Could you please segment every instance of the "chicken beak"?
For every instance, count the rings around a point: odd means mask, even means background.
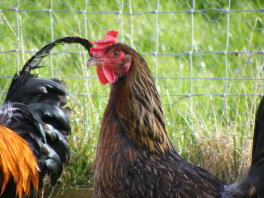
[[[98,59],[97,61],[96,57],[91,57],[87,62],[87,66],[92,66],[97,64],[98,63]]]

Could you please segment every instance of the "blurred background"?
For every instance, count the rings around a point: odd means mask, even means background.
[[[264,1],[258,0],[117,0],[0,0],[0,100],[3,101],[12,77],[35,52],[47,43],[64,36],[80,36],[92,41],[102,38],[109,29],[119,30],[119,41],[127,44],[143,55],[150,67],[160,94],[166,117],[166,124],[170,138],[178,151],[185,159],[210,171],[227,182],[233,181],[240,177],[250,164],[251,147],[255,113],[259,101],[264,92],[263,85],[264,75],[263,71],[264,61]],[[62,189],[71,186],[86,187],[92,186],[92,170],[100,124],[108,98],[110,85],[102,86],[97,78],[94,67],[87,69],[85,64],[90,55],[80,46],[74,45],[57,46],[53,51],[42,63],[47,68],[36,71],[41,77],[62,79],[66,82],[71,94],[70,100],[72,129],[70,140],[72,153],[70,163],[58,184]]]

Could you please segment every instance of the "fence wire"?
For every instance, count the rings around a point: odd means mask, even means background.
[[[88,11],[89,1],[85,0],[85,6],[83,10],[67,9],[57,9],[53,5],[54,0],[50,0],[50,8],[46,9],[30,9],[20,8],[20,5],[23,0],[19,0],[13,5],[17,7],[5,8],[0,8],[0,13],[16,13],[17,33],[18,49],[10,49],[0,50],[0,54],[17,53],[17,71],[22,66],[19,57],[18,59],[19,53],[30,54],[37,52],[36,50],[27,50],[24,48],[21,36],[21,23],[20,25],[21,18],[20,13],[28,12],[32,13],[36,12],[41,13],[49,13],[50,19],[50,32],[51,40],[54,40],[54,22],[53,15],[57,13],[74,13],[83,14],[85,25],[85,36],[88,37],[87,22],[90,14],[103,15],[101,14],[112,15],[117,15],[120,17],[121,29],[121,41],[124,42],[123,32],[124,34],[123,25],[124,22],[122,18],[123,15],[130,15],[130,24],[131,36],[130,43],[133,48],[134,37],[133,34],[134,29],[133,24],[133,16],[140,15],[155,15],[155,48],[155,52],[146,53],[142,53],[143,56],[151,56],[155,57],[155,74],[154,78],[160,78],[190,79],[190,83],[194,79],[206,79],[225,80],[227,88],[227,81],[234,80],[262,80],[264,79],[252,78],[229,78],[226,71],[224,78],[214,78],[198,77],[192,76],[192,59],[193,55],[204,56],[210,56],[216,54],[222,54],[225,58],[225,69],[227,72],[228,60],[227,55],[232,54],[238,55],[239,54],[257,54],[264,55],[264,51],[261,50],[257,51],[228,51],[229,39],[229,13],[264,13],[264,8],[256,9],[239,10],[237,9],[230,9],[231,0],[228,0],[228,7],[223,9],[215,8],[195,9],[195,0],[191,0],[191,9],[183,10],[175,10],[165,11],[159,9],[159,0],[156,0],[156,10],[142,11],[133,11],[132,6],[133,2],[130,0],[128,1],[129,7],[129,12],[124,11],[124,0],[120,0],[120,11]],[[216,51],[210,50],[197,52],[193,50],[194,36],[194,21],[193,17],[194,13],[205,13],[209,11],[212,11],[226,14],[226,32],[225,51]],[[185,13],[190,14],[191,22],[191,44],[190,51],[186,51],[175,53],[167,52],[169,53],[159,52],[159,15],[166,14],[182,14]],[[190,72],[190,77],[173,77],[159,76],[158,71],[158,65],[157,56],[185,56],[189,55]],[[51,77],[55,77],[68,79],[77,78],[95,78],[95,76],[56,76],[52,73]],[[87,54],[87,52],[79,51],[67,51],[57,52],[55,51],[50,54],[62,54],[66,53],[71,54]],[[221,96],[226,95],[226,96],[230,95],[234,96],[237,94],[227,94],[227,89],[224,94],[215,94]],[[190,94],[186,94],[189,96],[196,95],[192,93],[192,82],[190,88]],[[2,4],[8,6],[13,4],[3,1]],[[0,78],[12,78],[12,76],[0,76]],[[51,61],[51,71],[53,71],[53,61]],[[25,62],[24,58],[22,62]]]
[[[48,24],[50,40],[57,39],[56,20],[57,15],[62,13],[70,15],[77,14],[79,18],[82,18],[83,24],[83,35],[88,38],[93,37],[88,30],[88,25],[91,19],[91,15],[95,15],[98,17],[105,15],[110,16],[115,15],[120,26],[120,41],[125,42],[125,40],[130,40],[128,44],[137,49],[135,42],[137,39],[136,35],[137,31],[135,21],[136,16],[154,17],[154,28],[152,29],[154,42],[154,46],[153,51],[142,51],[142,56],[153,58],[154,68],[153,73],[157,83],[161,80],[171,79],[178,80],[189,80],[189,86],[184,93],[161,93],[162,97],[174,96],[185,97],[189,97],[190,115],[193,110],[193,97],[206,96],[215,96],[224,98],[224,104],[225,112],[228,112],[228,97],[245,96],[261,96],[262,93],[253,92],[251,93],[230,93],[230,84],[235,81],[253,81],[257,83],[257,86],[262,86],[264,78],[257,76],[250,76],[234,77],[229,75],[229,55],[240,56],[249,56],[254,55],[262,57],[260,65],[263,66],[264,58],[264,53],[263,48],[244,49],[234,50],[230,50],[230,28],[237,28],[235,27],[230,27],[230,14],[235,18],[238,13],[246,13],[253,17],[257,18],[256,14],[264,14],[264,8],[235,9],[231,7],[232,1],[228,0],[224,8],[196,8],[199,1],[193,0],[189,1],[191,6],[187,9],[177,10],[177,4],[169,10],[162,10],[160,4],[164,2],[161,0],[154,1],[153,10],[144,10],[140,11],[134,10],[133,0],[123,0],[117,1],[112,4],[118,4],[118,10],[109,11],[99,10],[91,10],[89,9],[93,1],[85,0],[82,9],[68,8],[70,9],[60,9],[56,0],[49,0],[49,7],[35,8],[31,5],[22,7],[19,5],[24,4],[24,0],[18,0],[12,7],[4,6],[6,4],[0,4],[0,15],[2,25],[10,28],[15,33],[16,37],[17,48],[13,49],[2,47],[0,49],[0,54],[16,54],[16,59],[17,71],[21,68],[22,63],[26,62],[25,55],[34,53],[37,51],[25,47],[25,43],[23,28],[21,21],[24,13],[47,13],[49,16],[49,24]],[[225,15],[225,39],[222,41],[223,49],[218,51],[213,49],[205,50],[199,50],[195,49],[197,37],[196,36],[196,25],[197,21],[195,17],[198,14],[206,16],[208,12]],[[190,16],[186,19],[190,22],[190,27],[191,31],[186,34],[190,34],[190,44],[189,49],[177,51],[167,51],[161,50],[161,38],[162,26],[164,22],[163,16],[173,17],[182,14],[186,14]],[[197,76],[194,67],[196,57],[216,56],[217,55],[224,59],[224,74],[220,77]],[[189,76],[164,76],[160,74],[160,57],[187,57],[188,57]],[[54,55],[61,54],[80,54],[87,57],[87,52],[81,51],[55,51],[51,53],[50,60],[51,73],[50,78],[75,79],[95,79],[98,77],[89,74],[80,76],[72,75],[64,76],[56,75],[54,71]],[[224,81],[224,88],[221,93],[216,93],[209,90],[202,93],[195,91],[196,80],[207,80],[209,84],[212,80]],[[6,15],[11,15],[15,13],[14,18],[8,18],[17,22],[15,30],[6,18]],[[106,97],[106,94],[96,94],[88,93],[75,93],[83,96],[102,97]],[[13,78],[9,75],[6,75],[2,73],[0,79]],[[129,27],[129,33],[124,29],[127,23]],[[208,22],[216,21],[219,19],[208,19]],[[182,5],[184,1],[174,1],[178,3]],[[263,27],[259,27],[259,31],[263,33]],[[128,21],[125,21],[125,17],[128,17]],[[33,24],[32,21],[26,21]],[[62,16],[60,20],[64,20]],[[22,61],[20,57],[22,53]]]
[[[264,92],[264,0],[122,0],[48,0],[42,1],[12,0],[0,0],[0,100],[4,99],[14,73],[19,71],[24,63],[43,46],[56,39],[66,36],[81,36],[93,41],[102,38],[109,29],[115,29],[119,31],[119,41],[132,47],[142,55],[148,64],[153,75],[160,96],[165,118],[167,132],[172,143],[184,158],[208,170],[229,183],[239,177],[251,160],[251,149],[256,109],[260,99]],[[109,86],[101,86],[94,68],[88,69],[85,64],[90,55],[80,46],[65,45],[56,47],[42,63],[45,68],[34,71],[46,79],[56,78],[64,80],[70,92],[69,105],[71,109],[71,159],[68,170],[65,175],[66,180],[62,179],[62,184],[87,186],[91,185],[91,164],[95,157],[98,133],[100,130],[102,117],[109,97]]]

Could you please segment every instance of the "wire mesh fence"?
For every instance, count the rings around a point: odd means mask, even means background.
[[[21,13],[41,13],[49,15],[49,24],[46,24],[45,28],[49,28],[49,34],[50,40],[54,40],[54,16],[58,13],[66,13],[70,15],[73,13],[77,13],[83,16],[77,16],[79,17],[83,17],[85,23],[83,27],[85,35],[88,37],[88,24],[90,14],[101,16],[99,15],[114,15],[119,17],[113,21],[119,23],[121,35],[121,41],[124,41],[124,21],[122,17],[124,15],[129,15],[130,21],[130,44],[133,46],[134,39],[133,32],[138,30],[132,26],[134,21],[133,17],[139,15],[154,15],[155,17],[154,26],[152,31],[154,35],[153,38],[155,41],[155,47],[152,52],[146,53],[142,53],[143,56],[190,56],[190,70],[192,70],[192,56],[209,56],[213,54],[222,54],[225,58],[225,68],[226,66],[224,77],[206,78],[208,77],[200,77],[200,79],[216,79],[229,81],[236,80],[262,80],[253,77],[237,78],[228,77],[227,70],[228,59],[226,55],[255,54],[259,55],[263,57],[264,52],[261,48],[256,50],[250,51],[245,50],[241,51],[237,50],[233,51],[229,51],[229,40],[230,30],[229,23],[230,13],[250,13],[253,18],[255,13],[263,14],[264,8],[254,9],[235,9],[240,4],[246,4],[246,1],[233,1],[229,0],[223,3],[225,1],[205,1],[206,6],[207,4],[211,8],[196,9],[196,3],[199,2],[194,0],[190,1],[172,1],[174,6],[169,10],[160,10],[159,5],[161,1],[145,1],[146,4],[153,4],[156,9],[152,10],[137,11],[132,8],[133,6],[131,1],[127,1],[121,0],[114,3],[119,7],[119,11],[112,11],[90,10],[88,9],[90,5],[97,4],[100,6],[100,2],[96,3],[92,1],[83,1],[83,7],[79,10],[72,8],[64,9],[60,9],[56,5],[65,3],[63,2],[54,0],[50,0],[47,7],[43,6],[40,10],[39,5],[30,9],[26,7],[32,7],[32,5],[28,6],[23,0],[13,1],[9,1],[1,0],[0,9],[2,25],[10,28],[16,37],[15,36],[17,47],[13,49],[2,47],[1,54],[7,54],[11,53],[20,54],[32,54],[37,51],[28,50],[23,47],[23,37],[21,20],[23,21]],[[188,51],[171,52],[159,52],[159,15],[166,14],[182,14],[184,13],[188,14],[190,19],[190,33],[191,37],[190,42],[190,46]],[[206,16],[209,11],[217,13],[224,13],[226,23],[224,28],[225,30],[225,40],[223,40],[224,50],[220,51],[212,50],[194,50],[194,46],[195,40],[194,35],[195,27],[194,14],[198,13]],[[197,79],[197,77],[173,77],[159,76],[157,68],[157,62],[155,62],[155,78],[165,78],[188,79]],[[259,30],[260,34],[263,34],[262,18],[256,15],[256,19],[261,21],[261,27],[255,28]],[[88,53],[81,51],[82,52],[72,51],[64,51],[60,52],[53,52],[54,54],[67,53]],[[4,15],[8,13],[14,13],[13,17],[9,19]],[[179,10],[174,10],[179,5],[185,7],[185,9]],[[19,56],[17,55],[18,70],[21,66]],[[59,78],[75,78],[75,76],[59,76]],[[236,2],[234,9],[231,9],[231,2]],[[129,11],[124,11],[124,4],[127,4]],[[9,20],[16,23],[13,28]],[[85,78],[96,78],[93,76],[82,76]],[[211,6],[219,7],[222,3],[223,8],[216,8]],[[241,24],[237,24],[239,27],[244,21],[240,21]],[[5,78],[10,76],[0,76]],[[71,7],[70,2],[67,6]],[[36,22],[31,24],[35,26]],[[35,2],[28,4],[36,4]],[[208,18],[208,22],[212,21]],[[2,35],[2,39],[6,38]],[[191,94],[186,96],[192,96],[192,92]],[[226,94],[218,94],[222,96]]]
[[[0,0],[0,63],[1,67],[0,78],[1,89],[3,96],[8,87],[8,83],[14,72],[19,70],[28,58],[46,43],[63,36],[79,35],[93,41],[102,37],[108,29],[117,29],[120,33],[119,41],[130,45],[143,55],[149,64],[159,90],[167,119],[167,123],[169,134],[179,147],[180,152],[184,153],[183,146],[191,144],[185,141],[186,134],[191,134],[192,142],[201,135],[196,131],[201,131],[205,134],[210,130],[214,132],[222,130],[224,135],[230,131],[235,131],[241,134],[251,131],[246,137],[251,136],[258,96],[262,96],[264,92],[263,88],[264,44],[264,3],[260,0],[249,1],[245,0],[216,0],[212,1],[188,0],[170,0],[166,1],[158,0],[133,1],[129,0],[103,1],[66,1],[55,0],[43,1],[25,1],[21,0],[13,1]],[[74,47],[56,49],[44,64],[50,66],[44,75],[48,78],[61,78],[66,80],[69,87],[78,100],[75,121],[83,125],[81,131],[88,131],[83,138],[95,149],[96,140],[88,140],[90,136],[96,136],[108,95],[108,88],[103,88],[99,85],[95,72],[85,69],[85,62],[89,55],[82,48]],[[245,142],[241,142],[241,151]],[[218,135],[215,140],[221,140]],[[85,113],[81,108],[86,108]],[[225,129],[220,129],[220,125]]]

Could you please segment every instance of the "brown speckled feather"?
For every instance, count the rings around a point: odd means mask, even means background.
[[[109,102],[105,112],[98,144],[94,178],[95,190],[95,198],[134,198],[183,197],[187,198],[200,197],[206,198],[213,197],[220,197],[220,193],[223,188],[223,183],[219,180],[202,169],[191,165],[184,161],[174,149],[167,136],[164,121],[164,117],[159,98],[159,96],[149,70],[145,62],[136,52],[124,45],[118,44],[119,47],[133,54],[133,65],[128,74],[112,86]]]
[[[109,102],[106,109],[102,123],[97,150],[94,179],[94,187],[95,189],[94,198],[222,198],[242,198],[246,194],[238,195],[233,192],[232,185],[226,185],[217,178],[205,170],[201,168],[194,166],[182,159],[173,147],[168,138],[165,126],[163,112],[156,87],[153,79],[145,61],[139,54],[129,47],[123,44],[117,43],[109,48],[117,48],[132,56],[132,64],[128,73],[112,84]],[[232,193],[224,193],[228,191]]]

